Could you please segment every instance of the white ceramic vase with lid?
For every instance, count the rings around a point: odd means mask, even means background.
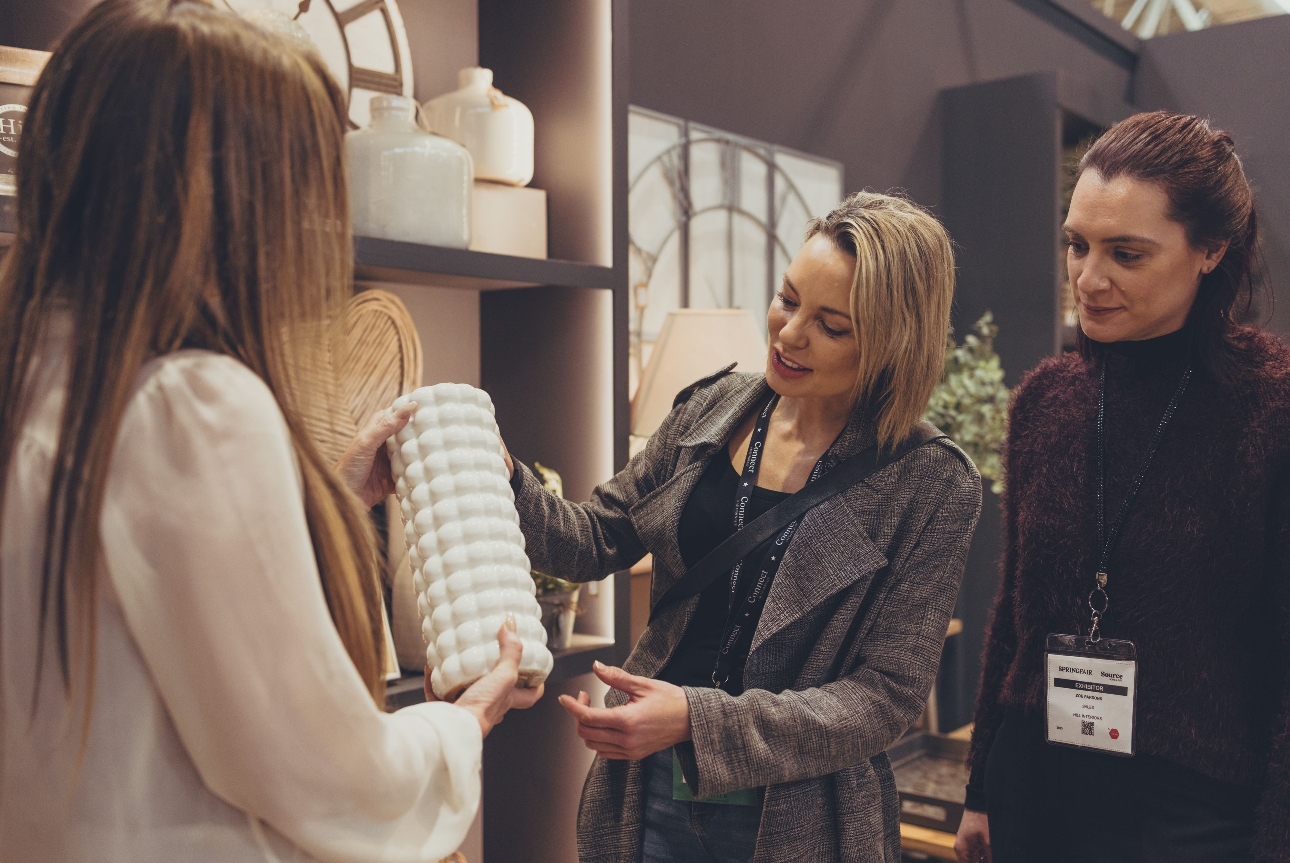
[[[454,141],[422,130],[415,121],[416,102],[408,97],[383,93],[371,99],[371,122],[367,128],[347,133],[346,140],[353,232],[357,235],[467,249],[471,238],[471,193],[474,177],[471,157],[467,149]]]
[[[531,112],[524,104],[493,87],[493,71],[479,67],[467,67],[458,72],[459,89],[432,99],[423,106],[429,129],[463,144],[473,156],[476,179],[526,186],[532,179],[534,170],[534,124]]]

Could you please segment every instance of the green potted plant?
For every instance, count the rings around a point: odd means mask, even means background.
[[[962,345],[956,344],[951,333],[947,340],[944,372],[940,383],[932,395],[925,418],[950,436],[975,462],[983,479],[988,480],[994,493],[1002,494],[1004,479],[1001,461],[1002,448],[1006,437],[1010,392],[1004,384],[1004,373],[992,342],[998,331],[990,311],[986,311],[965,337]]]

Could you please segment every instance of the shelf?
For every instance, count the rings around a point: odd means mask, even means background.
[[[410,243],[356,235],[354,239],[355,255],[355,278],[364,281],[377,281],[479,290],[490,290],[547,285],[590,288],[613,289],[617,281],[613,268],[560,260],[537,259]]]
[[[902,850],[924,854],[936,859],[953,861],[957,859],[954,849],[955,834],[901,822],[900,826]]]
[[[599,660],[609,665],[619,661],[616,655],[613,638],[575,633],[572,638],[572,645],[568,648],[554,652],[555,665],[547,681],[553,682],[588,673],[594,661]],[[424,675],[412,673],[388,684],[386,692],[386,707],[391,711],[424,701]]]

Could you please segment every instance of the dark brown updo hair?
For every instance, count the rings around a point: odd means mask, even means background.
[[[1254,198],[1231,136],[1201,117],[1157,111],[1133,115],[1112,127],[1095,142],[1079,163],[1078,175],[1091,168],[1107,181],[1123,176],[1160,185],[1169,201],[1168,218],[1184,227],[1188,241],[1197,250],[1229,245],[1218,267],[1203,276],[1186,324],[1197,366],[1221,378],[1230,377],[1241,352],[1235,340],[1242,321],[1250,314],[1261,271]],[[1086,354],[1091,348],[1090,340],[1080,332],[1080,344]]]

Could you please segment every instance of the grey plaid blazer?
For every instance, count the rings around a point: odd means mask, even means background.
[[[923,448],[806,513],[782,562],[751,645],[741,697],[718,690],[687,687],[693,741],[677,747],[688,783],[697,796],[766,786],[755,860],[762,863],[899,862],[899,801],[886,750],[920,715],[934,678],[981,502],[981,480],[970,460],[953,444],[943,440]],[[517,463],[516,502],[533,567],[577,582],[599,579],[632,565],[647,552],[654,553],[652,603],[685,571],[678,545],[678,524],[684,505],[710,459],[722,453],[746,413],[770,393],[762,375],[728,374],[704,382],[673,410],[642,452],[583,504],[570,503],[544,491],[532,473]],[[588,863],[636,863],[641,853],[642,764],[596,758],[584,787],[578,822],[579,859]],[[654,678],[675,650],[699,601],[697,596],[660,610],[625,663],[628,672]],[[872,423],[858,412],[841,435],[831,458],[840,460],[874,444]],[[616,689],[605,700],[612,706],[627,701]]]

